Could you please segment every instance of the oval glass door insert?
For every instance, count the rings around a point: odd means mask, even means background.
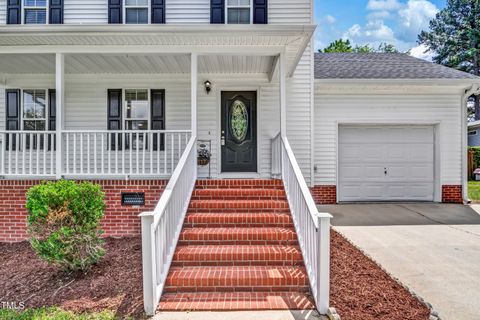
[[[248,129],[248,114],[246,105],[240,100],[236,100],[231,104],[230,121],[230,125],[231,133],[235,140],[240,143],[244,141],[247,135]]]

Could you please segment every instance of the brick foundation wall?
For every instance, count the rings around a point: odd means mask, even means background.
[[[168,181],[164,180],[98,180],[92,182],[101,185],[105,195],[106,208],[104,218],[102,221],[102,228],[105,232],[105,236],[111,236],[116,237],[140,234],[140,219],[137,215],[144,211],[148,211],[153,210],[159,199]],[[26,219],[27,213],[25,208],[26,194],[28,188],[41,182],[34,180],[0,180],[0,242],[16,242],[25,240],[27,236],[26,231]],[[122,206],[121,201],[121,196],[122,192],[145,192],[145,206]]]
[[[443,185],[442,188],[442,202],[445,203],[456,203],[461,204],[463,203],[462,190],[462,186],[460,185]]]
[[[310,187],[311,192],[316,204],[335,204],[337,203],[336,194],[336,186],[334,185],[318,185],[311,188]]]

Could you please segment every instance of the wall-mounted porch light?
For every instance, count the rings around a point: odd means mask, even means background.
[[[209,94],[212,89],[212,85],[210,81],[208,80],[207,79],[204,83],[206,93]]]

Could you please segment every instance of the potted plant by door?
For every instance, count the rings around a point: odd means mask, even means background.
[[[197,160],[197,164],[200,166],[204,166],[208,165],[210,161],[211,155],[210,151],[208,150],[206,144],[200,144],[198,150]]]

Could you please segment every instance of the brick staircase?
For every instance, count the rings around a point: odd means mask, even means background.
[[[191,201],[185,222],[167,279],[165,288],[159,307],[162,311],[267,310],[292,309],[313,309],[314,305],[310,296],[309,284],[297,238],[293,225],[284,189],[281,180],[203,180],[197,182]]]

